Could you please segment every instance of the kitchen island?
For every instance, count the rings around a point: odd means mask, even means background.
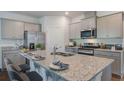
[[[75,54],[72,56],[68,56],[56,55],[56,56],[60,61],[64,63],[69,64],[69,68],[65,70],[61,71],[55,71],[50,69],[50,65],[52,64],[53,59],[53,55],[51,55],[51,54],[44,51],[40,51],[41,50],[37,51],[33,51],[29,53],[19,52],[19,54],[26,58],[30,60],[30,64],[32,72],[34,70],[38,72],[41,75],[45,77],[44,80],[61,80],[78,81],[85,81],[94,80],[94,78],[100,74],[101,75],[102,75],[102,71],[107,67],[111,65],[114,60],[113,59],[103,58],[91,56],[76,54]],[[39,60],[35,60],[33,56],[29,55],[31,53],[35,55],[45,56],[45,59],[43,60],[37,61]],[[59,77],[59,79],[52,79],[48,79],[50,78],[46,76],[48,75],[47,73],[51,74],[52,78],[55,78],[57,75],[57,78]]]

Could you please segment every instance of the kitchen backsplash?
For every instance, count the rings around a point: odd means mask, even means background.
[[[5,40],[0,40],[0,45],[5,45],[3,46],[9,45],[15,46],[19,45],[17,46],[23,45],[23,40],[7,40],[3,39]]]
[[[124,39],[76,39],[72,41],[75,41],[77,45],[83,44],[82,45],[85,43],[97,43],[102,44],[100,43],[109,44],[122,44],[123,40]]]

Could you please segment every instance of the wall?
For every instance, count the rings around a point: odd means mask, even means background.
[[[43,31],[46,32],[46,49],[48,52],[52,52],[53,50],[53,46],[56,45],[59,47],[62,47],[57,51],[64,51],[65,49],[65,45],[67,45],[69,41],[68,34],[69,36],[68,32],[69,34],[68,30],[69,32],[69,27],[70,19],[64,16],[46,16],[40,19],[41,24],[42,22]]]

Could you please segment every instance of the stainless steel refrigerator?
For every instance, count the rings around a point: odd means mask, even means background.
[[[46,39],[45,41],[46,35],[45,37],[45,32],[36,32],[24,31],[24,46],[25,48],[29,48],[31,43],[34,43],[35,45],[36,46],[36,44],[40,44],[39,43],[43,45],[44,45],[44,49],[45,47],[45,43]],[[36,47],[35,47],[35,48],[36,48]]]

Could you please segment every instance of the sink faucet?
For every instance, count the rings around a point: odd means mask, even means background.
[[[58,47],[54,46],[53,49],[53,54],[54,58],[53,59],[53,63],[57,62],[56,54],[56,50],[62,47]]]

